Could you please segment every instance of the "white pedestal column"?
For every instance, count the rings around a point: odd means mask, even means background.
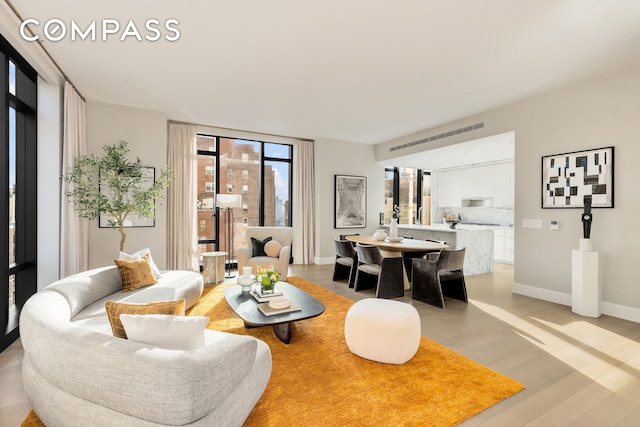
[[[601,314],[600,307],[601,293],[599,281],[598,253],[594,251],[574,250],[572,252],[572,311],[577,314],[589,317],[599,317]]]

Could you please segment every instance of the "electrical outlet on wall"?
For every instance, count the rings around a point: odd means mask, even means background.
[[[536,228],[540,229],[543,227],[542,222],[542,220],[538,219],[523,219],[522,222],[522,227],[525,228]]]

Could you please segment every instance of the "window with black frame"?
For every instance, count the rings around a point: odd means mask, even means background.
[[[402,167],[385,167],[385,183],[384,190],[385,194],[384,219],[384,223],[388,224],[394,212],[394,207],[397,214],[399,224],[430,224],[430,172],[412,168]]]
[[[245,231],[248,226],[291,226],[292,165],[293,145],[202,134],[197,134],[198,171],[198,218],[199,222],[198,237],[199,254],[214,251],[223,251],[230,254],[235,252],[239,246],[246,245]],[[228,233],[232,233],[233,239],[229,239]]]
[[[37,216],[37,116],[37,73],[12,47],[5,39],[0,36],[0,85],[3,89],[0,98],[0,125],[2,129],[0,133],[0,164],[1,162],[0,185],[5,189],[4,196],[0,200],[0,214],[8,227],[2,227],[0,234],[8,243],[0,246],[8,261],[4,266],[1,277],[0,296],[0,351],[5,349],[19,336],[18,323],[19,311],[28,298],[36,292]]]

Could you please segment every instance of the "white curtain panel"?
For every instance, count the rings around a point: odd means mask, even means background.
[[[59,270],[61,278],[88,269],[89,249],[88,232],[89,220],[77,216],[73,203],[68,200],[66,195],[71,189],[72,184],[68,183],[61,179],[60,227],[61,229]],[[61,175],[66,176],[73,165],[76,157],[86,155],[86,104],[71,84],[66,80],[64,90],[64,111],[62,163]]]
[[[197,159],[196,136],[197,129],[195,125],[176,123],[168,123],[168,165],[173,172],[173,179],[168,189],[167,206],[167,269],[195,271],[199,271],[197,240],[197,218],[196,201],[197,179]]]
[[[295,264],[309,264],[314,262],[315,232],[315,189],[314,156],[314,142],[298,140],[293,147],[294,185],[293,228],[293,256]]]

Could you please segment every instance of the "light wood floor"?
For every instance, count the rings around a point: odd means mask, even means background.
[[[464,422],[462,426],[640,426],[640,324],[605,316],[595,319],[574,315],[569,307],[512,294],[513,270],[511,266],[496,263],[494,273],[467,277],[469,304],[448,299],[444,310],[413,300],[408,296],[397,299],[413,304],[421,315],[423,335],[523,383],[526,389]],[[19,426],[30,408],[22,390],[20,371],[22,349],[19,339],[0,355],[0,426]],[[345,283],[331,281],[333,265],[291,266],[292,275],[298,275],[354,300],[372,296],[371,290],[354,293]]]

